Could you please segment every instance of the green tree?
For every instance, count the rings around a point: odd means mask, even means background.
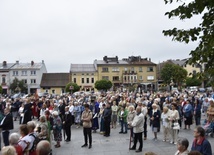
[[[73,93],[76,92],[80,90],[80,87],[75,83],[70,82],[70,83],[67,84],[65,88],[66,92],[72,93],[71,92]]]
[[[186,84],[187,88],[189,86],[200,86],[202,82],[201,80],[194,76],[192,77],[187,77],[186,80]]]
[[[2,94],[3,90],[1,85],[0,88],[0,94]]]
[[[169,85],[173,82],[174,83],[179,87],[177,88],[181,88],[182,84],[186,78],[187,76],[187,71],[180,66],[178,65],[168,63],[166,64],[165,64],[161,70],[160,76],[161,74],[161,79],[163,80],[165,84]]]
[[[112,82],[108,80],[102,79],[104,80],[99,80],[95,82],[95,88],[98,90],[105,90],[106,91],[112,87]]]
[[[185,1],[183,2],[179,0],[164,0],[166,4],[170,4],[174,2],[179,2],[183,3],[176,8],[164,14],[168,16],[169,20],[170,19],[177,17],[181,20],[190,19],[197,15],[201,15],[202,16],[201,23],[200,23],[194,27],[185,30],[183,29],[174,28],[169,30],[163,30],[164,35],[167,36],[171,36],[172,40],[186,43],[197,41],[199,42],[198,46],[193,50],[190,53],[191,57],[188,62],[190,64],[194,64],[198,63],[202,64],[205,63],[206,65],[204,72],[204,73],[209,74],[212,78],[214,75],[214,70],[213,72],[214,64],[214,30],[214,0],[193,0],[189,2],[189,3]]]
[[[14,93],[19,93],[19,92],[23,93],[27,93],[27,84],[23,81],[25,80],[20,80],[16,78],[15,78],[12,83],[11,82],[9,89],[10,87],[10,90]]]

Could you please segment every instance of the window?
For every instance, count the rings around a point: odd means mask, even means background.
[[[112,67],[112,72],[119,72],[119,68],[117,67]]]
[[[75,76],[77,74],[72,74]]]
[[[142,67],[139,67],[139,72],[142,72],[143,71]]]
[[[113,81],[119,81],[119,76],[113,76]]]
[[[153,67],[147,67],[147,72],[153,72]]]
[[[89,73],[85,74],[88,75],[89,75]]]
[[[27,75],[27,71],[22,71],[22,76],[26,76]]]
[[[36,71],[34,70],[35,71],[31,71],[31,75],[36,75]]]
[[[84,75],[84,73],[81,74]]]
[[[82,78],[82,83],[84,83],[84,78]]]
[[[102,72],[108,72],[108,68],[107,67],[103,67],[102,70]]]
[[[134,72],[134,67],[131,67],[131,71]]]
[[[109,80],[109,77],[107,76],[102,76],[102,79]]]
[[[52,94],[55,94],[55,90],[52,90]]]
[[[6,77],[4,75],[2,78],[2,83],[6,83]]]
[[[139,80],[143,80],[143,76],[139,76]]]
[[[89,78],[86,78],[86,83],[89,83]]]
[[[91,78],[91,83],[94,83],[94,78]]]
[[[73,78],[73,82],[76,83],[76,78]]]
[[[127,68],[125,66],[124,70],[127,71]]]
[[[13,76],[18,76],[18,71],[13,71]]]
[[[27,83],[27,79],[23,79],[23,81],[26,85]]]
[[[154,76],[147,76],[147,80],[154,80]]]
[[[94,73],[90,74],[93,75],[94,75]]]
[[[36,83],[36,79],[31,79],[31,84],[35,84]]]

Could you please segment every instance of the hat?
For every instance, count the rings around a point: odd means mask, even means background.
[[[52,113],[54,116],[58,116],[59,115],[57,111],[55,111]]]

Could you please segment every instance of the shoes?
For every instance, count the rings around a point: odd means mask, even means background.
[[[85,144],[80,147],[87,147],[89,145]]]
[[[139,150],[139,149],[134,152],[138,153],[143,151],[141,150]]]
[[[169,142],[172,144],[175,142],[171,141]]]
[[[144,137],[144,140],[147,140],[147,137]]]
[[[66,142],[70,142],[70,140],[65,140]]]
[[[165,138],[163,141],[164,142],[166,142]]]
[[[127,130],[126,132],[123,132],[123,134],[127,134]]]
[[[122,134],[124,132],[120,131],[119,134]]]
[[[91,149],[92,145],[88,145],[90,146],[87,148]]]
[[[132,147],[130,148],[128,149],[130,150],[136,150],[136,149]]]
[[[56,143],[55,148],[59,148],[61,146],[57,144]]]
[[[174,144],[177,145],[176,141]]]
[[[111,135],[104,135],[105,137],[109,137]]]

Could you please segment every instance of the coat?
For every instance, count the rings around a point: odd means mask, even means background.
[[[143,129],[144,125],[144,116],[141,112],[140,114],[135,115],[134,120],[133,120],[131,125],[133,128],[133,132],[135,133],[139,133],[143,132],[144,127]]]
[[[2,122],[0,122],[1,123],[0,128],[2,128],[2,131],[7,130],[12,130],[14,127],[13,122],[13,118],[11,114],[10,113],[8,114],[3,118]]]
[[[83,127],[86,128],[91,128],[92,126],[92,113],[89,109],[88,111],[84,110],[82,114],[81,119],[83,122]]]

